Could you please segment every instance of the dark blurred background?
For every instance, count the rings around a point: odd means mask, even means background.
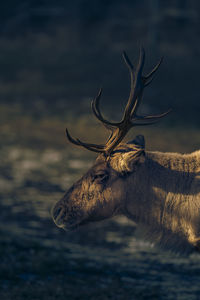
[[[56,0],[9,0],[0,2],[0,217],[0,300],[64,300],[68,299],[85,300],[183,299],[198,300],[200,293],[199,281],[200,269],[200,255],[178,256],[159,250],[143,238],[141,233],[135,234],[136,224],[122,216],[81,227],[76,232],[67,232],[56,227],[52,220],[50,211],[53,204],[61,198],[66,190],[92,166],[95,155],[86,150],[75,147],[65,141],[65,126],[69,128],[72,135],[84,140],[98,143],[105,140],[106,134],[90,112],[90,101],[97,93],[99,88],[103,86],[101,108],[107,119],[119,120],[129,94],[130,82],[128,71],[121,57],[122,50],[126,50],[134,65],[137,62],[141,45],[146,49],[145,73],[149,71],[163,55],[164,60],[151,85],[145,91],[140,113],[160,113],[172,107],[172,113],[158,124],[150,127],[135,128],[130,133],[131,138],[138,133],[145,135],[147,150],[154,150],[180,152],[190,152],[200,148],[200,136],[199,132],[200,120],[199,81],[200,59],[200,0],[148,0],[76,0],[72,1]]]
[[[83,113],[87,102],[96,95],[99,87],[104,87],[104,105],[113,109],[113,105],[121,103],[128,97],[129,85],[128,72],[122,61],[121,56],[122,51],[126,50],[133,62],[137,62],[140,45],[146,49],[146,71],[150,70],[160,57],[164,55],[164,62],[158,73],[155,81],[145,94],[145,111],[156,109],[161,111],[172,107],[174,112],[171,121],[200,124],[199,113],[200,104],[198,79],[200,60],[200,2],[196,0],[187,0],[165,1],[154,0],[144,1],[139,0],[113,1],[87,0],[65,1],[58,0],[44,1],[14,1],[10,0],[0,3],[0,101],[8,103],[19,103],[37,116],[44,107],[43,113],[58,111],[63,116],[63,108],[76,106],[81,104],[80,109]]]

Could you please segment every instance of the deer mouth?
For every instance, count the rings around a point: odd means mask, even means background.
[[[62,207],[64,206],[54,206],[52,210],[52,216],[53,220],[57,227],[62,228],[65,230],[73,230],[77,229],[80,225],[83,225],[88,222],[82,218],[71,217],[67,216],[66,210]]]
[[[57,227],[61,228],[67,231],[69,230],[70,231],[75,230],[83,223],[81,222],[80,222],[76,220],[77,221],[73,220],[66,220],[68,221],[63,220],[58,217],[56,218],[58,219],[54,219],[53,217],[54,223],[55,223]],[[83,222],[84,224],[84,221]]]

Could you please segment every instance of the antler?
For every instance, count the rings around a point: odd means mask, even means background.
[[[153,68],[151,72],[146,76],[142,75],[145,59],[145,53],[143,48],[140,49],[139,61],[135,70],[126,53],[124,51],[122,55],[129,70],[131,82],[130,94],[126,105],[122,119],[120,122],[111,122],[105,119],[102,115],[100,111],[99,106],[100,99],[102,92],[102,88],[96,97],[91,104],[92,110],[97,119],[108,129],[111,131],[111,135],[105,145],[90,144],[82,142],[78,139],[73,139],[66,128],[66,135],[69,141],[76,145],[81,146],[89,150],[100,153],[104,153],[105,155],[109,156],[111,153],[123,139],[131,128],[135,126],[143,126],[155,123],[160,119],[167,115],[170,111],[170,110],[164,113],[156,115],[141,116],[137,115],[137,111],[141,101],[143,93],[145,87],[151,83],[153,76],[158,69],[163,59],[161,58],[157,65]]]

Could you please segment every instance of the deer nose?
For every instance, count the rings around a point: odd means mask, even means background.
[[[57,218],[60,213],[62,209],[63,208],[59,207],[58,208],[53,210],[53,218],[56,219],[57,219]]]
[[[64,213],[63,207],[59,205],[55,205],[52,210],[52,215],[53,219],[57,226],[59,226],[63,223],[62,221],[63,211]]]

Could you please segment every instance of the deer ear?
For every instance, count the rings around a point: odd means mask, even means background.
[[[129,141],[127,144],[132,144],[140,146],[144,149],[145,149],[145,140],[143,135],[137,135],[134,140]]]

